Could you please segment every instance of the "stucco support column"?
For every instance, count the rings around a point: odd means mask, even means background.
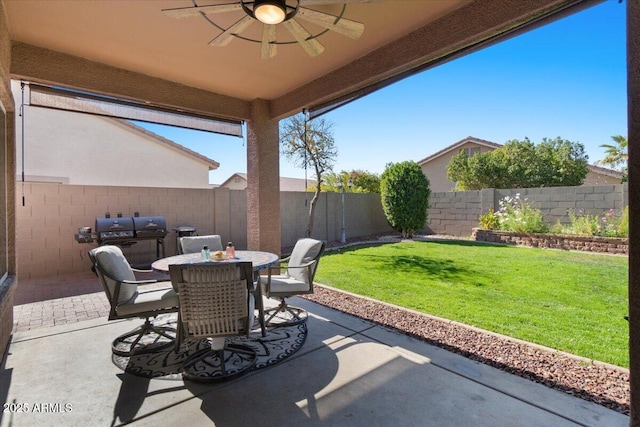
[[[640,1],[627,1],[627,80],[628,102],[628,141],[629,207],[629,279],[628,287],[629,301],[629,330],[630,364],[631,426],[640,426]]]
[[[247,245],[249,250],[261,250],[280,254],[281,248],[279,168],[279,129],[278,120],[270,120],[269,105],[266,100],[257,99],[252,102],[250,107],[251,117],[247,124]]]

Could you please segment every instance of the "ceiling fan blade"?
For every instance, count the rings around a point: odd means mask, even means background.
[[[188,7],[168,9],[163,9],[162,12],[166,15],[177,19],[195,16],[202,14],[210,14],[226,12],[238,10],[242,10],[242,5],[239,3],[232,3],[230,4],[226,4],[192,7]]]
[[[295,19],[291,19],[282,23],[282,25],[287,29],[306,52],[313,57],[321,54],[324,50],[324,48],[320,42],[311,36],[312,35],[295,20]]]
[[[336,16],[330,14],[300,7],[297,12],[297,15],[310,22],[354,39],[358,39],[362,34],[364,30],[364,25],[362,23],[344,18],[339,18]]]
[[[261,49],[261,58],[265,59],[274,57],[277,53],[277,47],[275,43],[276,39],[276,25],[264,24],[263,29]]]
[[[300,0],[300,6],[317,5],[337,4],[344,3],[378,3],[384,0]]]
[[[246,15],[231,26],[222,33],[208,43],[209,45],[214,46],[225,46],[232,40],[234,35],[240,34],[250,25],[256,20],[247,15]]]

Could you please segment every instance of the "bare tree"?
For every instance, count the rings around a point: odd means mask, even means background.
[[[304,114],[298,114],[282,122],[280,135],[281,152],[297,166],[305,168],[313,167],[317,183],[314,194],[310,204],[306,236],[311,238],[314,222],[314,212],[321,190],[324,174],[332,169],[337,153],[332,131],[334,124],[323,119],[317,119],[313,121],[306,120]]]

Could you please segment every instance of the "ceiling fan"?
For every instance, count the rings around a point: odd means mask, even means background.
[[[324,47],[317,39],[317,35],[310,34],[294,17],[299,18],[308,22],[357,40],[364,32],[364,24],[343,17],[347,3],[363,3],[375,0],[240,0],[232,3],[165,9],[161,10],[167,16],[180,19],[195,16],[202,16],[206,18],[210,15],[238,11],[243,11],[245,15],[208,43],[212,46],[225,46],[235,37],[237,37],[253,23],[257,21],[263,24],[261,43],[261,58],[272,58],[277,54],[276,25],[280,24],[289,31],[293,37],[310,56],[316,56],[324,52]],[[343,4],[342,12],[337,16],[307,8],[302,6],[325,5],[330,4]]]

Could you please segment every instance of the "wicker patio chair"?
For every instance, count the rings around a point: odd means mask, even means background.
[[[169,269],[172,282],[179,295],[180,303],[179,321],[180,329],[180,341],[186,341],[192,339],[208,338],[208,346],[190,355],[183,363],[183,377],[194,381],[211,381],[238,376],[252,368],[256,360],[256,353],[251,347],[241,344],[226,343],[226,338],[250,333],[254,316],[254,306],[252,272],[252,264],[247,262],[228,263],[207,263],[170,265]]]

